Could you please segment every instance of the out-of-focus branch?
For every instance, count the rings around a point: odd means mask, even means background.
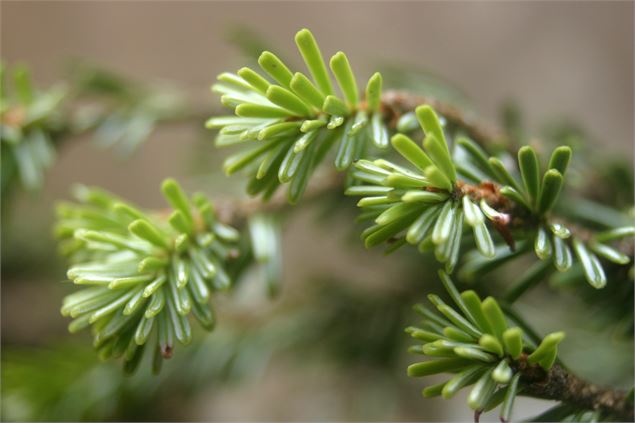
[[[261,212],[277,211],[290,205],[283,191],[279,191],[268,202],[264,202],[259,198],[251,198],[244,200],[229,200],[216,202],[216,210],[220,220],[233,226],[240,226],[248,217]],[[329,170],[313,176],[304,194],[304,201],[309,201],[330,192],[337,191],[342,191],[344,178],[344,174],[333,170]]]
[[[417,106],[425,104],[432,106],[437,112],[447,119],[448,123],[461,128],[477,143],[484,146],[490,145],[494,143],[499,144],[503,144],[507,143],[508,137],[501,129],[495,126],[484,124],[461,110],[446,103],[437,100],[433,98],[416,95],[403,91],[387,91],[382,96],[382,104],[392,115],[392,119],[394,123],[402,114],[413,111]]]

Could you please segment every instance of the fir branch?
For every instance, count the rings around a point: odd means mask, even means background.
[[[172,357],[176,339],[183,345],[189,344],[193,336],[188,315],[192,314],[204,329],[211,330],[215,327],[215,316],[210,301],[214,293],[230,289],[232,281],[229,268],[238,256],[239,232],[230,226],[218,222],[211,202],[200,193],[187,197],[176,181],[167,178],[162,185],[163,195],[172,208],[168,213],[158,214],[145,212],[106,191],[80,186],[75,193],[79,203],[60,204],[57,209],[59,220],[55,229],[61,249],[73,264],[67,272],[67,277],[82,288],[64,298],[61,313],[74,319],[69,325],[69,331],[74,332],[91,327],[95,346],[101,358],[124,357],[124,370],[132,373],[138,366],[148,343],[153,351],[152,370],[159,373],[163,360]]]
[[[467,404],[476,411],[476,421],[481,413],[492,410],[501,404],[500,417],[503,422],[510,420],[512,404],[516,395],[559,401],[578,410],[598,412],[603,419],[616,419],[620,421],[633,421],[633,405],[626,392],[617,389],[603,388],[585,381],[569,371],[557,360],[558,346],[565,336],[563,332],[556,332],[541,338],[525,323],[506,306],[501,308],[492,296],[482,301],[474,291],[459,292],[449,277],[442,271],[438,273],[454,306],[447,304],[436,295],[428,295],[429,300],[436,307],[434,311],[418,303],[414,308],[423,318],[417,326],[407,327],[406,332],[421,344],[410,347],[409,352],[425,356],[427,360],[412,364],[408,369],[408,376],[421,377],[443,373],[452,376],[448,380],[439,384],[425,387],[422,392],[425,397],[440,396],[448,399],[461,389],[472,385]]]
[[[346,187],[345,194],[363,196],[358,205],[363,209],[359,220],[374,222],[362,235],[367,247],[387,243],[391,252],[408,243],[416,245],[421,252],[432,251],[450,274],[459,262],[464,221],[480,255],[467,261],[461,271],[475,274],[493,269],[516,255],[494,245],[489,227],[496,229],[512,251],[519,241],[518,253],[528,252],[531,244],[539,260],[550,259],[561,273],[578,265],[591,286],[602,289],[609,279],[599,258],[624,266],[633,258],[608,243],[635,235],[635,226],[613,227],[599,234],[566,222],[552,212],[561,192],[572,151],[567,145],[554,149],[546,171],[540,169],[539,157],[530,145],[519,148],[516,168],[508,169],[498,157],[491,157],[483,150],[516,152],[506,132],[480,123],[452,106],[399,91],[382,92],[382,78],[378,73],[371,76],[362,97],[346,55],[338,51],[328,63],[342,94],[336,94],[316,41],[307,29],[296,34],[296,42],[314,82],[301,72],[293,73],[276,55],[265,51],[257,61],[266,76],[248,68],[220,75],[212,90],[222,94],[221,103],[234,110],[235,116],[212,117],[206,126],[220,130],[216,142],[218,146],[241,146],[243,150],[225,160],[225,170],[229,175],[245,168],[249,173],[248,192],[268,200],[226,201],[215,206],[221,220],[236,226],[249,225],[256,260],[279,255],[274,225],[266,219],[253,218],[263,212],[278,211],[302,197],[313,198]],[[467,403],[479,413],[501,405],[501,420],[508,421],[516,394],[558,400],[582,411],[591,410],[609,418],[633,419],[632,405],[622,391],[600,388],[582,380],[556,362],[558,346],[565,334],[558,331],[541,338],[521,328],[507,326],[515,319],[503,312],[494,297],[482,301],[474,291],[460,294],[443,272],[440,277],[458,308],[458,312],[433,294],[429,297],[443,317],[422,308],[423,328],[408,328],[413,337],[427,342],[410,350],[433,358],[408,367],[411,377],[450,372],[456,375],[443,384],[426,387],[424,395],[449,397],[463,387],[474,384]],[[172,250],[172,234],[162,233],[160,224],[151,232],[142,221],[130,227],[103,228],[101,235],[76,226],[75,211],[67,217],[64,233],[85,244],[72,244],[81,252],[108,242],[116,250],[124,246],[137,254],[140,247],[130,242],[128,231],[161,247],[163,253],[178,253],[165,260],[164,254],[153,259],[162,270],[175,268],[174,286],[189,289],[185,250]],[[168,220],[178,234],[193,235],[198,226],[183,195],[173,194],[171,204],[179,213]],[[554,269],[540,262],[505,295],[509,305]],[[408,168],[381,158],[368,161],[368,157],[385,156],[390,144],[412,166]],[[330,150],[335,153],[334,169],[311,177]],[[63,312],[80,315],[86,304],[67,304]],[[128,335],[101,354],[121,353]],[[422,129],[425,136],[421,146],[406,135]],[[129,277],[108,282],[115,285],[147,282]],[[101,316],[88,315],[78,323],[86,327]],[[136,361],[137,346],[133,345],[127,361]],[[287,198],[276,191],[283,183],[288,185]],[[121,220],[108,209],[102,218]],[[72,272],[68,275],[78,283],[85,281]],[[110,313],[119,303],[110,306],[102,313]],[[389,129],[399,132],[390,139]]]
[[[628,422],[634,420],[634,409],[626,391],[602,387],[584,380],[580,378],[559,364],[555,364],[551,369],[545,371],[537,366],[529,365],[525,357],[521,357],[520,363],[521,381],[525,382],[522,394],[536,398],[560,401],[574,406],[579,409],[599,411],[605,419]]]

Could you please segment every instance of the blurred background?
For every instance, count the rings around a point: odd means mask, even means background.
[[[1,55],[5,64],[29,64],[37,86],[45,87],[67,78],[78,62],[112,71],[141,86],[158,87],[179,94],[167,99],[185,110],[184,118],[157,125],[137,151],[123,155],[95,144],[91,133],[63,143],[40,191],[14,191],[2,204],[2,419],[10,420],[471,420],[463,394],[451,402],[420,398],[421,382],[405,377],[407,339],[402,329],[415,319],[409,308],[428,292],[425,265],[417,254],[382,255],[381,251],[365,251],[350,228],[354,206],[334,212],[320,203],[296,208],[284,223],[284,278],[281,296],[270,301],[256,274],[250,274],[234,293],[219,299],[219,328],[176,356],[155,379],[144,370],[125,378],[115,363],[100,363],[91,350],[88,334],[70,337],[58,308],[65,293],[63,260],[57,256],[51,229],[55,202],[67,198],[74,183],[101,186],[150,209],[164,206],[158,186],[167,175],[178,178],[188,190],[204,190],[214,197],[243,197],[240,177],[226,178],[219,169],[224,153],[213,148],[213,134],[203,130],[204,118],[220,111],[217,97],[208,90],[218,73],[253,63],[255,51],[269,47],[293,65],[301,64],[292,39],[297,29],[310,27],[327,56],[343,49],[362,79],[378,69],[384,71],[387,88],[407,88],[451,102],[489,123],[499,123],[504,105],[514,104],[523,114],[525,133],[538,136],[566,127],[585,137],[587,148],[604,158],[621,158],[629,168],[633,154],[633,2],[627,2],[89,2],[1,2]],[[603,359],[615,361],[614,372],[586,364],[599,351],[576,343],[594,323],[577,297],[545,289],[534,292],[520,308],[542,332],[564,326],[571,335],[563,347],[564,362],[595,381],[624,386],[632,382],[632,341],[620,342],[607,330]],[[516,417],[526,417],[546,408],[544,402],[522,399]]]

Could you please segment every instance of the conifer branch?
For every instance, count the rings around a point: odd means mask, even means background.
[[[635,234],[635,226],[622,226],[595,233],[559,218],[553,210],[563,187],[572,149],[562,145],[552,152],[546,170],[532,146],[523,146],[516,152],[506,132],[483,124],[450,105],[400,91],[382,92],[382,77],[378,72],[369,79],[362,95],[346,55],[339,51],[326,63],[312,33],[302,29],[296,36],[296,43],[312,79],[300,72],[293,72],[272,52],[263,52],[257,62],[264,73],[248,68],[220,75],[213,89],[233,114],[209,118],[207,128],[218,129],[216,146],[241,148],[223,163],[227,175],[244,170],[248,173],[247,193],[264,199],[216,202],[215,206],[198,194],[189,199],[172,180],[164,184],[164,195],[174,210],[169,218],[141,211],[97,190],[79,198],[83,205],[61,206],[58,230],[70,255],[82,265],[71,268],[68,276],[77,284],[96,284],[96,289],[80,291],[66,298],[62,313],[75,318],[71,330],[92,326],[98,350],[103,357],[123,355],[130,371],[138,364],[155,316],[163,318],[154,341],[156,367],[171,354],[174,336],[185,345],[190,341],[189,312],[210,330],[213,325],[209,294],[230,288],[230,267],[244,268],[252,261],[267,264],[271,280],[279,277],[279,229],[264,213],[278,212],[289,204],[335,191],[359,197],[360,220],[371,224],[361,235],[366,247],[388,244],[387,253],[410,243],[423,253],[432,252],[445,269],[439,275],[456,309],[434,294],[428,297],[437,310],[416,309],[424,317],[420,327],[407,328],[412,337],[425,342],[409,349],[428,358],[409,367],[408,375],[417,377],[440,373],[453,374],[447,382],[424,388],[423,395],[450,397],[464,387],[472,385],[467,404],[479,414],[501,405],[500,420],[509,421],[517,394],[557,400],[579,412],[590,410],[605,418],[632,419],[632,404],[622,391],[601,388],[577,378],[558,362],[558,346],[566,334],[556,331],[542,338],[515,319],[509,305],[555,270],[571,274],[576,267],[594,289],[603,289],[609,280],[603,261],[622,266],[632,261],[632,243],[616,243]],[[493,296],[482,301],[474,291],[459,293],[448,276],[460,265],[459,277],[475,279],[532,248],[540,260],[507,291],[502,309]],[[239,232],[220,222],[248,230],[251,245],[240,243]],[[391,146],[407,162],[406,166],[387,160]],[[515,163],[488,154],[502,151],[518,155]],[[464,236],[476,247],[461,261]],[[146,291],[159,293],[141,313]],[[506,244],[495,245],[491,230],[497,231]],[[322,166],[330,154],[335,157],[331,166]],[[246,260],[235,263],[243,246]],[[328,68],[334,77],[340,93],[336,93]],[[286,197],[278,188],[287,186]]]
[[[435,374],[447,374],[451,376],[447,381],[425,387],[422,392],[424,397],[441,396],[448,399],[461,389],[472,385],[467,404],[474,410],[477,422],[481,413],[500,406],[500,420],[505,422],[510,420],[514,398],[518,395],[558,401],[574,409],[597,413],[603,420],[633,421],[633,404],[627,393],[620,390],[600,387],[583,380],[557,362],[558,345],[565,337],[564,332],[556,332],[541,338],[505,306],[501,308],[492,296],[483,300],[472,290],[459,293],[448,275],[441,271],[439,276],[453,304],[446,303],[436,295],[427,295],[434,308],[418,304],[413,309],[423,318],[418,325],[406,328],[406,332],[420,344],[409,347],[409,353],[426,356],[427,360],[412,364],[408,369],[408,375],[414,377],[424,377]],[[539,421],[557,421],[552,415],[551,419]]]
[[[522,375],[520,380],[524,382],[523,394],[535,398],[560,401],[580,409],[598,411],[606,419],[627,422],[634,421],[634,407],[626,391],[598,386],[580,378],[562,366],[556,363],[548,372],[536,366],[529,365],[526,361],[520,361],[523,366],[519,369]]]

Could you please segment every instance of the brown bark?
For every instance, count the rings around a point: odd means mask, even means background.
[[[559,364],[555,364],[548,372],[536,365],[529,365],[526,360],[526,356],[522,356],[519,369],[522,373],[521,381],[524,382],[522,394],[532,397],[563,402],[581,409],[599,411],[604,418],[627,422],[634,422],[634,408],[625,391],[602,387],[584,380],[573,374]]]

